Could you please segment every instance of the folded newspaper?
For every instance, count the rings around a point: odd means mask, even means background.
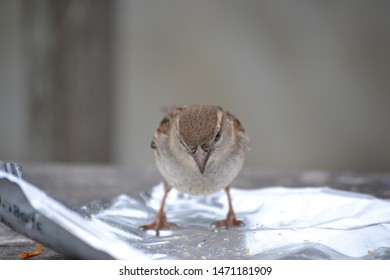
[[[273,187],[247,190],[233,188],[231,192],[237,216],[244,221],[244,226],[231,229],[216,229],[209,227],[211,223],[224,217],[227,211],[226,198],[223,192],[207,196],[191,196],[172,190],[167,200],[166,209],[170,221],[175,223],[180,227],[174,229],[161,231],[159,237],[155,237],[154,232],[142,232],[138,227],[151,221],[158,210],[163,191],[162,185],[157,185],[148,193],[143,194],[144,202],[125,195],[106,201],[93,201],[80,209],[71,209],[21,178],[21,166],[0,162],[0,221],[16,231],[68,257],[86,259],[390,259],[390,202],[373,196],[333,189],[328,187],[302,188]]]

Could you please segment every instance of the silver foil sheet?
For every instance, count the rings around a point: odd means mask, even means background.
[[[163,195],[162,184],[153,187],[151,191],[143,194],[144,201],[124,195],[103,201],[94,201],[76,211],[69,208],[11,172],[0,170],[0,220],[16,231],[61,253],[70,257],[89,259],[390,259],[390,202],[368,195],[336,190],[329,187],[299,188],[274,187],[246,190],[233,188],[231,192],[234,208],[239,219],[244,222],[244,226],[228,229],[217,229],[210,227],[210,223],[224,218],[227,212],[227,201],[225,193],[221,192],[207,196],[191,196],[172,190],[169,194],[166,205],[166,212],[169,221],[177,224],[178,228],[160,231],[160,237],[156,237],[154,231],[141,231],[138,227],[153,221]]]

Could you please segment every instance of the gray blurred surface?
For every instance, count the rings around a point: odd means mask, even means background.
[[[133,197],[141,199],[138,193],[149,191],[155,185],[160,182],[160,177],[155,168],[134,169],[108,165],[83,165],[53,164],[23,164],[23,176],[26,180],[42,189],[50,195],[64,202],[72,207],[78,208],[92,201],[112,198],[122,194],[127,194]],[[243,170],[232,185],[239,188],[257,188],[273,186],[301,187],[308,186],[328,186],[339,189],[371,194],[386,199],[390,199],[390,173],[381,173],[324,172],[320,171],[288,172],[253,170]],[[33,242],[12,231],[0,223],[0,259],[17,259],[19,253],[34,250]],[[43,254],[34,259],[63,259],[64,257],[46,248]]]
[[[319,169],[373,171],[390,171],[390,132],[388,128],[390,96],[390,28],[390,1],[308,1],[304,0],[282,1],[233,0],[191,1],[170,0],[166,1],[118,1],[116,22],[115,83],[117,87],[114,158],[119,163],[131,165],[141,165],[153,162],[147,146],[139,144],[150,140],[158,121],[162,118],[161,108],[184,103],[211,103],[226,107],[240,119],[252,140],[252,149],[246,162],[247,167],[285,170]]]
[[[22,160],[38,161],[107,162],[111,160],[110,148],[111,140],[111,50],[111,1],[47,0],[30,1],[16,0],[5,0],[0,2],[0,129],[2,137],[0,143],[0,159],[13,161]]]

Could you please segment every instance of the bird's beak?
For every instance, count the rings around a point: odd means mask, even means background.
[[[204,174],[205,168],[206,165],[208,160],[209,154],[209,152],[205,152],[199,145],[196,151],[193,155],[193,158],[197,165],[201,174]]]

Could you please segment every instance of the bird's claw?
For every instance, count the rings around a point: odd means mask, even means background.
[[[149,230],[155,230],[156,234],[156,237],[159,237],[159,231],[162,229],[166,229],[175,228],[179,227],[174,223],[172,223],[168,222],[165,214],[161,214],[163,215],[158,215],[152,223],[145,225],[139,227],[139,229],[144,231]]]
[[[242,226],[245,224],[241,221],[236,219],[236,217],[234,213],[229,212],[226,218],[226,219],[218,221],[215,222],[211,224],[211,227],[216,228],[228,228]]]

